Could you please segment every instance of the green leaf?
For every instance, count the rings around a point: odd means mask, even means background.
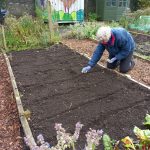
[[[135,135],[137,136],[141,143],[146,144],[150,144],[150,130],[146,129],[148,130],[142,130],[135,126],[133,132],[134,130]]]
[[[113,150],[112,142],[110,137],[108,136],[110,135],[104,134],[103,136],[103,140],[104,150]]]
[[[147,113],[143,124],[146,125],[150,125],[150,115],[148,114]]]
[[[124,144],[125,147],[128,148],[133,149],[131,150],[136,150],[134,144],[133,145],[133,140],[128,136],[126,137],[121,140]]]

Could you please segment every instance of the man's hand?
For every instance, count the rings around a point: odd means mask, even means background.
[[[109,63],[112,63],[118,59],[115,57],[111,58],[113,59],[107,59],[108,64]]]
[[[90,71],[92,67],[91,66],[87,66],[83,68],[81,72],[84,73],[86,73]]]

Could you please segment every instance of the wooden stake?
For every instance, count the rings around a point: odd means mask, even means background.
[[[52,39],[54,35],[53,25],[52,18],[52,13],[51,4],[50,0],[48,0],[48,6],[47,4],[48,12],[48,20],[50,33],[50,42],[52,42]]]
[[[3,41],[4,49],[7,50],[7,46],[6,42],[5,33],[4,27],[5,26],[1,25],[2,29]]]

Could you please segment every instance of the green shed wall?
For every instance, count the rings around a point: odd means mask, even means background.
[[[106,6],[104,8],[104,13],[103,20],[113,21],[112,20],[118,21],[123,14],[126,9],[125,7],[116,7],[118,6],[114,7],[110,7]]]
[[[96,12],[99,19],[100,17],[100,20],[108,21],[112,21],[113,20],[118,21],[123,14],[126,9],[126,7],[118,7],[118,0],[117,1],[117,6],[106,6],[106,0],[97,0],[96,3]]]
[[[103,20],[104,16],[104,8],[105,0],[96,0],[96,13],[98,17],[98,20]]]
[[[104,6],[104,13],[103,20],[116,20],[117,8],[118,7],[110,7]]]

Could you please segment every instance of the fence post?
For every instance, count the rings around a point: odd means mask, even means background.
[[[54,35],[53,25],[52,18],[52,13],[51,2],[52,1],[48,0],[48,6],[47,4],[48,8],[48,20],[50,33],[50,42],[52,42],[52,39]]]
[[[1,25],[2,31],[3,41],[4,49],[7,50],[7,46],[6,42],[5,33],[4,27],[5,26]]]

